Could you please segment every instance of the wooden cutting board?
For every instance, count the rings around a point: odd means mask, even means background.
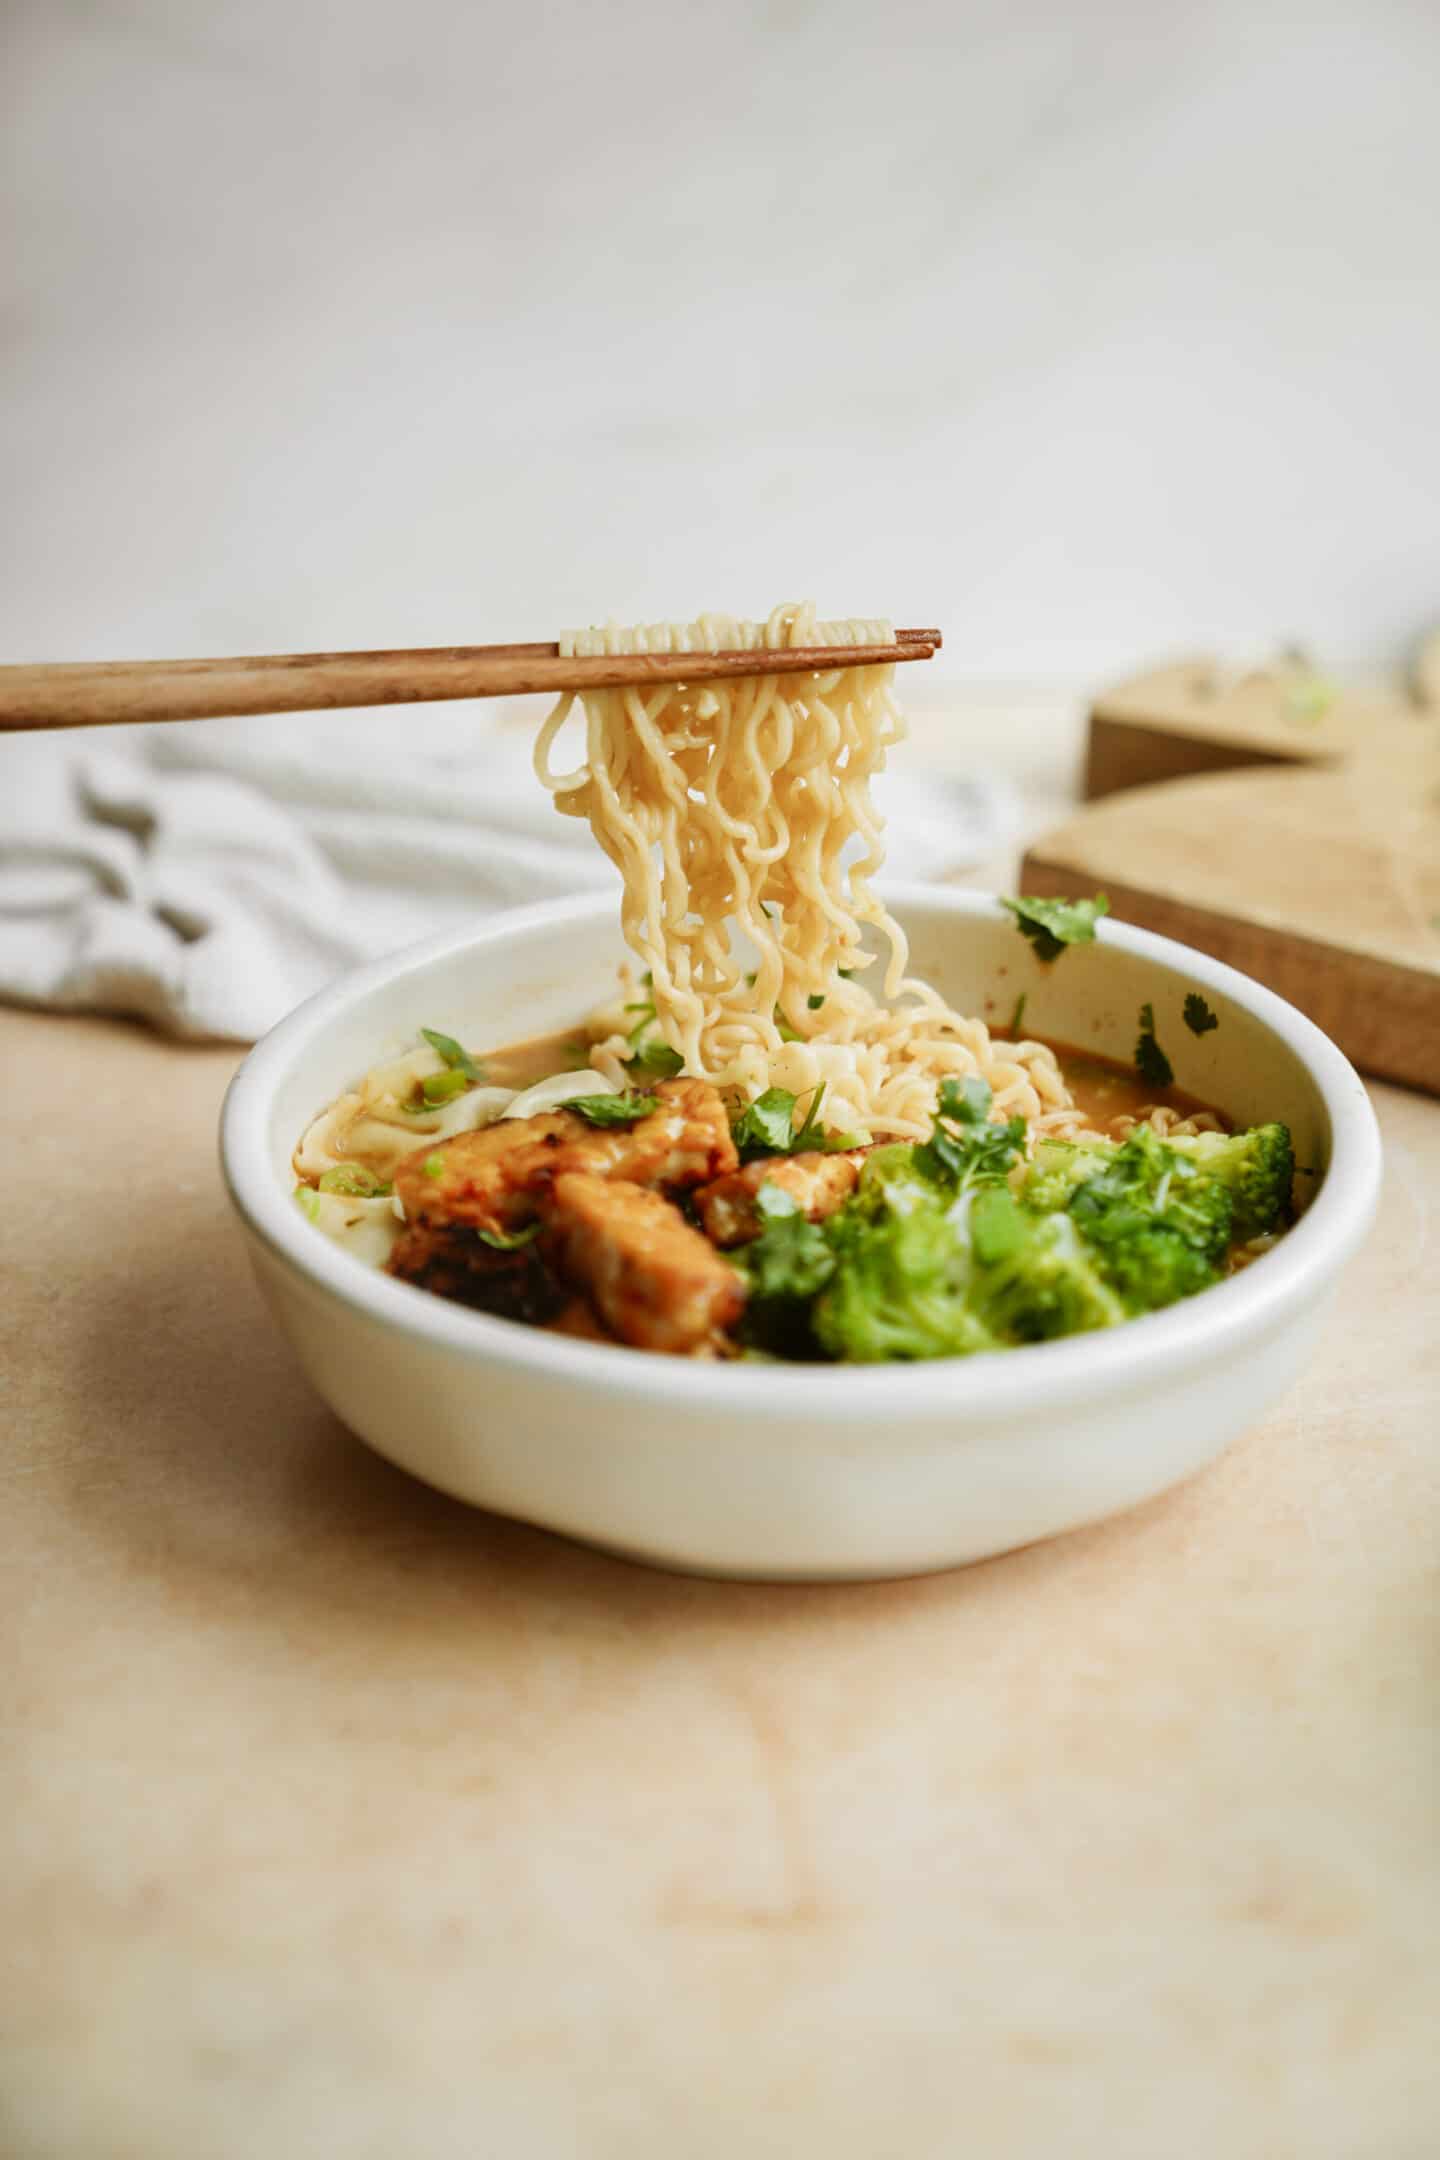
[[[1107,793],[1031,846],[1021,872],[1025,892],[1072,897],[1104,890],[1117,916],[1197,947],[1259,979],[1310,1015],[1363,1071],[1440,1093],[1440,720],[1398,701],[1362,726],[1352,712],[1326,736],[1327,752],[1277,759],[1272,749],[1159,727],[1158,757],[1190,758],[1185,776]],[[1193,760],[1227,761],[1227,749],[1245,751],[1238,770],[1202,770]],[[1115,782],[1114,738],[1100,760]]]
[[[1236,676],[1211,659],[1195,658],[1153,670],[1103,693],[1090,712],[1084,785],[1086,799],[1096,799],[1124,788],[1206,772],[1259,765],[1334,766],[1359,756],[1403,754],[1424,738],[1428,720],[1418,700],[1398,688],[1359,688],[1334,684],[1300,661],[1283,661]]]

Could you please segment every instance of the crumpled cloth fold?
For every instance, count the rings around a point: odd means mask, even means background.
[[[535,717],[459,706],[101,730],[0,742],[0,1000],[132,1016],[178,1038],[250,1041],[341,971],[433,932],[462,926],[498,909],[590,889],[619,889],[616,874],[582,821],[559,817],[530,769]],[[889,863],[905,878],[952,874],[1004,844],[1016,820],[1009,786],[987,777],[885,775],[875,791],[889,822]]]

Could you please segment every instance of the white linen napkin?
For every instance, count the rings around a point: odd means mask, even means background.
[[[346,967],[500,908],[618,882],[582,821],[559,817],[530,769],[536,715],[456,706],[116,729],[0,742],[0,1000],[133,1016],[179,1038],[251,1040]],[[889,823],[889,862],[906,878],[958,872],[1003,844],[1017,821],[1012,789],[996,778],[885,774],[875,792]]]

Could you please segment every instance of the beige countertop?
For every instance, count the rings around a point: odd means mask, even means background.
[[[1188,1486],[1118,1521],[966,1572],[882,1586],[784,1589],[672,1579],[463,1508],[368,1455],[307,1392],[253,1289],[218,1183],[212,1134],[233,1051],[179,1051],[127,1026],[0,1013],[7,1174],[0,1595],[5,1605],[0,2146],[17,2160],[286,2160],[299,2155],[976,2155],[1417,2160],[1440,2149],[1436,1699],[1437,1353],[1429,1223],[1440,1160],[1440,1104],[1377,1088],[1389,1164],[1381,1226],[1349,1277],[1324,1354],[1275,1415]]]

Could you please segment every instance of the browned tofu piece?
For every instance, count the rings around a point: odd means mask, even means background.
[[[620,1341],[654,1351],[691,1356],[716,1347],[744,1307],[747,1289],[741,1276],[663,1196],[636,1183],[586,1172],[568,1172],[555,1179],[546,1208],[547,1226],[540,1240],[554,1268],[584,1293],[602,1324]]]
[[[734,1169],[738,1161],[723,1102],[709,1083],[681,1078],[661,1083],[655,1090],[657,1109],[630,1125],[599,1127],[564,1109],[527,1119],[504,1121],[415,1152],[396,1170],[394,1182],[408,1225],[446,1223],[509,1233],[535,1219],[556,1178],[574,1170],[674,1191],[687,1189]]]
[[[728,1247],[747,1242],[759,1234],[762,1224],[754,1202],[762,1182],[772,1182],[794,1198],[810,1221],[820,1221],[832,1213],[853,1193],[867,1149],[832,1153],[810,1152],[758,1160],[705,1186],[694,1194],[694,1204],[709,1238],[717,1246]]]
[[[424,1222],[405,1225],[386,1262],[389,1273],[440,1296],[501,1317],[545,1325],[564,1309],[570,1294],[553,1274],[533,1242],[511,1251],[499,1251],[485,1243],[478,1230],[468,1225]]]

